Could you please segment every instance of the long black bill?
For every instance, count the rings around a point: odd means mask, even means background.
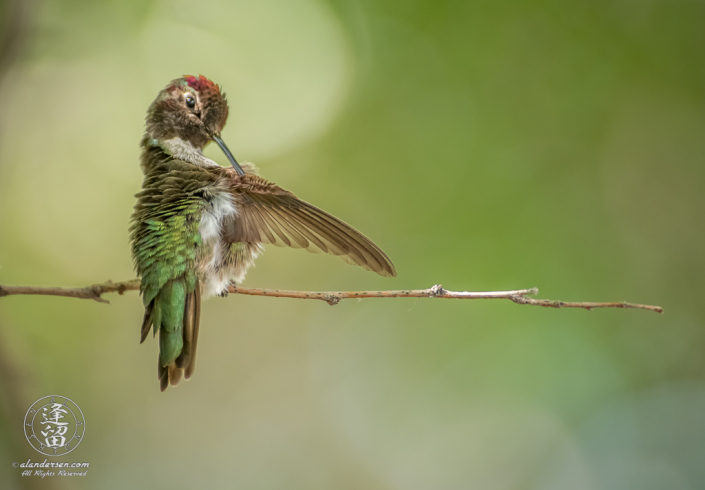
[[[228,148],[220,137],[214,135],[213,140],[217,143],[220,148],[225,154],[228,159],[239,176],[245,175],[245,173],[229,150]]]

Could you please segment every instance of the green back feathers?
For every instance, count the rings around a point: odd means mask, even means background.
[[[189,292],[193,290],[196,281],[195,264],[197,248],[202,243],[198,228],[203,208],[202,200],[195,198],[190,198],[161,210],[158,214],[135,223],[132,238],[133,256],[138,273],[142,276],[141,289],[144,304],[147,305],[155,298],[157,294],[170,280],[183,277]]]

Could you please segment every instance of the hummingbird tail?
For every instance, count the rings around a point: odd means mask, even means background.
[[[176,280],[169,281],[146,307],[141,330],[141,343],[145,340],[152,326],[155,334],[159,331],[160,343],[160,354],[158,360],[158,376],[162,392],[170,385],[177,385],[182,377],[190,378],[195,368],[195,357],[200,323],[201,293],[200,282],[196,278],[195,286],[191,292],[186,292],[186,285],[184,281]]]

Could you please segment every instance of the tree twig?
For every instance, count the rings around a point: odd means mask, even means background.
[[[42,287],[24,286],[6,286],[0,285],[0,297],[15,295],[42,295],[68,297],[84,299],[91,299],[103,303],[109,303],[109,301],[102,298],[102,294],[116,292],[120,294],[132,290],[138,290],[140,282],[138,279],[116,283],[110,281],[81,288]]]
[[[530,298],[526,296],[538,294],[538,288],[504,291],[474,292],[445,290],[441,285],[436,285],[428,289],[385,291],[349,291],[317,292],[254,288],[235,286],[229,288],[229,293],[259,296],[322,300],[331,305],[337,305],[342,299],[361,298],[386,298],[397,297],[418,298],[423,297],[457,299],[508,299],[520,305],[530,305],[555,308],[580,308],[588,310],[596,308],[633,308],[654,311],[662,314],[663,310],[660,306],[647,305],[624,302],[568,302],[553,300]],[[45,295],[89,299],[104,303],[110,302],[102,298],[102,294],[116,292],[122,294],[126,291],[139,290],[139,279],[115,283],[110,281],[81,288],[6,286],[0,285],[0,297],[15,295]]]

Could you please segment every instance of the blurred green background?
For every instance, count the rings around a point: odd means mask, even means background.
[[[136,292],[106,296],[112,304],[52,297],[0,298],[0,488],[41,488],[454,489],[705,489],[705,196],[705,3],[693,0],[501,1],[362,0],[156,1],[6,0],[2,5],[0,83],[0,284],[78,286],[133,278],[127,226],[141,178],[138,147],[146,108],[162,87],[181,74],[203,74],[223,85],[231,104],[230,120],[222,135],[238,159],[256,162],[262,175],[359,228],[390,255],[400,275],[385,279],[331,257],[270,247],[247,277],[246,286],[316,290],[425,288],[437,283],[454,290],[541,289],[540,297],[570,301],[629,301],[662,305],[665,315],[635,310],[557,310],[515,305],[509,301],[349,300],[333,308],[321,302],[230,295],[204,303],[198,367],[191,380],[160,394],[156,375],[157,341],[138,342],[143,308]],[[50,393],[68,396],[82,408],[87,420],[85,441],[63,461],[90,461],[86,478],[21,478],[11,462],[45,459],[24,441],[22,418],[33,401]],[[206,155],[227,165],[219,149],[208,147]]]

